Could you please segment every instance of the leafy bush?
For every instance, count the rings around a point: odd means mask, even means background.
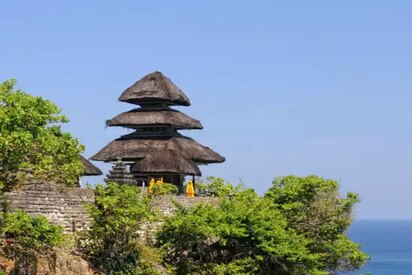
[[[2,213],[1,218],[1,232],[4,238],[4,242],[1,247],[2,251],[6,257],[14,261],[13,270],[11,270],[11,274],[37,274],[39,256],[42,257],[51,258],[52,256],[53,247],[63,244],[63,240],[65,240],[62,227],[50,224],[46,218],[42,216],[33,217],[21,211],[14,213]]]
[[[281,212],[288,222],[288,226],[312,241],[308,247],[312,253],[317,253],[323,256],[319,260],[319,266],[323,269],[331,271],[344,271],[356,269],[363,265],[369,257],[366,254],[359,250],[359,246],[346,237],[345,233],[352,221],[352,211],[354,206],[359,200],[358,194],[348,193],[346,197],[339,197],[339,185],[336,181],[325,179],[315,176],[302,177],[290,176],[277,178],[273,181],[273,185],[266,194],[266,197],[273,202],[277,210]]]
[[[158,234],[157,245],[164,253],[164,261],[178,274],[328,274],[332,272],[356,269],[365,263],[367,256],[360,250],[358,245],[345,236],[345,231],[351,223],[351,211],[358,199],[357,195],[350,193],[344,198],[339,198],[338,193],[339,187],[336,182],[313,176],[305,178],[291,176],[276,179],[264,198],[256,195],[252,190],[225,184],[222,179],[213,178],[207,187],[221,195],[217,205],[208,205],[200,204],[191,208],[179,207],[176,215],[167,219]]]
[[[307,246],[309,242],[305,237],[299,235],[293,230],[287,229],[287,223],[285,219],[269,200],[258,196],[251,190],[244,190],[231,199],[222,199],[217,206],[200,204],[192,208],[180,208],[178,213],[167,220],[158,234],[158,245],[165,253],[164,261],[174,268],[177,274],[292,274],[298,272],[308,274],[317,272],[316,263],[319,255],[308,253]]]
[[[63,239],[64,239],[63,230],[61,226],[50,224],[46,217],[42,216],[33,217],[22,211],[19,211],[15,213],[4,213],[2,221],[2,232],[5,238],[12,244],[16,244],[25,249],[32,249],[38,251],[44,251],[62,243]]]
[[[80,143],[68,133],[62,131],[60,125],[69,122],[67,118],[60,114],[61,110],[53,103],[40,97],[36,97],[19,90],[14,90],[15,80],[8,80],[0,84],[0,184],[9,189],[28,176],[61,182],[70,185],[77,185],[79,176],[85,171],[78,155],[85,149]]]
[[[153,215],[149,206],[149,199],[141,194],[138,187],[126,185],[121,185],[109,182],[107,185],[97,185],[95,192],[96,199],[95,204],[89,206],[89,213],[93,219],[90,228],[80,236],[78,242],[80,250],[90,257],[93,263],[106,271],[110,274],[134,274],[150,272],[150,261],[144,261],[141,254],[151,250],[140,243],[138,239],[138,231],[142,223],[150,219]]]
[[[232,185],[231,183],[225,182],[222,178],[214,177],[207,177],[205,181],[200,181],[196,183],[196,188],[198,191],[198,195],[201,196],[212,196],[221,197],[230,196],[234,196],[246,188],[242,184],[236,185]]]
[[[152,189],[152,195],[163,195],[174,194],[176,193],[178,189],[176,185],[168,183],[163,182],[159,184],[159,183],[156,182],[153,186]]]

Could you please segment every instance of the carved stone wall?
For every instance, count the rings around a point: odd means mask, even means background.
[[[76,187],[70,188],[51,183],[29,183],[21,186],[18,190],[4,193],[4,199],[9,204],[11,211],[22,210],[31,215],[43,215],[47,217],[50,222],[63,226],[65,232],[76,232],[88,226],[91,220],[84,206],[87,203],[93,203],[95,199],[93,191]]]

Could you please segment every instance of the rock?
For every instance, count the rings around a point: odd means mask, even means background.
[[[0,270],[12,275],[86,275],[104,274],[94,269],[90,263],[81,257],[59,249],[56,249],[49,254],[29,253],[19,253],[12,259],[6,256],[4,252],[1,250],[0,261]]]

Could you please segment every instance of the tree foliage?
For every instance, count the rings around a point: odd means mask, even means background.
[[[150,261],[145,255],[150,254],[151,248],[145,246],[138,241],[138,232],[143,222],[148,220],[153,215],[149,206],[149,202],[148,198],[141,194],[139,188],[127,185],[121,185],[110,182],[105,185],[97,185],[95,192],[96,199],[95,204],[89,206],[89,212],[93,220],[90,227],[79,239],[79,249],[91,258],[94,264],[111,274],[152,274],[154,273],[150,271]]]
[[[158,244],[165,253],[164,261],[174,268],[176,274],[321,274],[315,266],[319,255],[310,253],[307,248],[309,240],[288,228],[286,220],[271,201],[256,195],[255,191],[248,189],[239,192],[232,198],[222,197],[216,205],[199,204],[192,208],[181,207],[176,215],[168,219],[158,234]]]
[[[208,177],[204,180],[200,180],[200,181],[196,183],[196,190],[197,188],[199,194],[201,195],[212,196],[222,197],[233,196],[237,194],[242,191],[244,188],[243,184],[234,185],[230,183],[224,181],[224,179],[216,177],[210,176],[212,177]]]
[[[366,261],[367,256],[359,250],[359,246],[354,243],[344,235],[345,228],[349,227],[352,207],[358,200],[356,195],[350,194],[345,198],[338,198],[338,186],[336,182],[315,177],[299,178],[293,177],[277,178],[265,197],[258,196],[251,190],[229,186],[225,188],[222,179],[212,179],[212,186],[218,186],[222,195],[215,205],[200,204],[192,208],[180,207],[178,213],[167,220],[158,234],[158,246],[163,249],[165,262],[174,268],[175,274],[327,274],[331,271],[350,270],[358,267]],[[232,196],[227,196],[227,191],[231,191]]]
[[[15,80],[8,80],[0,84],[0,183],[9,188],[13,187],[18,181],[25,177],[30,176],[49,180],[53,180],[70,185],[77,185],[79,176],[83,173],[83,168],[79,155],[83,150],[83,146],[68,133],[62,131],[60,125],[68,122],[67,118],[60,114],[61,110],[53,103],[40,97],[33,96],[22,91],[14,89]]]
[[[62,243],[64,238],[63,234],[63,230],[61,226],[50,224],[46,217],[42,216],[33,217],[22,211],[19,211],[14,213],[10,213],[6,212],[2,214],[1,223],[1,232],[8,241],[15,245],[18,245],[22,248],[27,249],[31,249],[42,252]]]
[[[266,197],[272,200],[276,207],[288,221],[288,226],[307,238],[311,241],[309,246],[310,252],[320,254],[319,265],[322,269],[333,271],[345,271],[358,268],[364,264],[368,256],[359,250],[359,246],[352,242],[345,234],[352,221],[352,213],[354,205],[359,201],[358,195],[350,192],[344,197],[339,197],[339,185],[336,181],[324,179],[316,176],[301,177],[291,176],[277,178],[273,181],[273,185],[266,194]]]
[[[11,213],[5,212],[1,214],[1,233],[4,240],[1,246],[1,251],[4,256],[14,261],[14,265],[11,271],[12,274],[37,274],[37,264],[39,255],[50,257],[52,254],[54,247],[62,244],[65,239],[63,233],[62,227],[49,223],[46,217],[42,216],[33,217],[22,211],[17,211],[19,212]]]
[[[156,182],[153,186],[150,195],[156,196],[163,195],[176,194],[176,193],[178,190],[177,186],[173,184],[164,182],[158,183],[160,182]]]

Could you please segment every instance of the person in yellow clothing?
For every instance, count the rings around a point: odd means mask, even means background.
[[[155,184],[155,182],[154,178],[152,178],[149,183],[149,185],[148,190],[151,195],[153,193],[153,189]]]
[[[192,180],[190,180],[187,186],[186,191],[186,196],[189,197],[195,197],[195,192]]]

